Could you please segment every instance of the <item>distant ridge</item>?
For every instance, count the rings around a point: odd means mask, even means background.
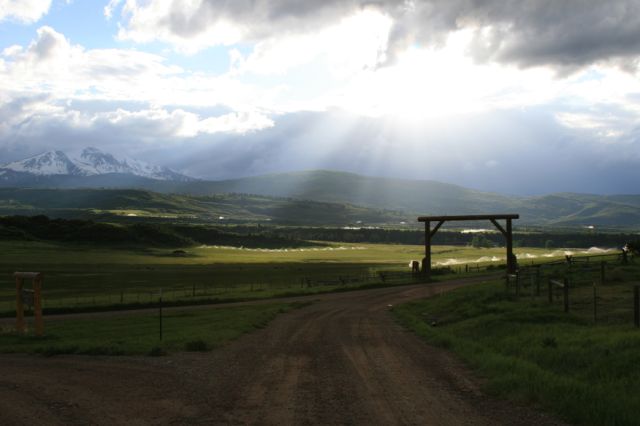
[[[273,174],[218,181],[190,180],[162,180],[120,173],[99,174],[86,176],[62,175],[39,176],[29,175],[20,181],[20,172],[10,171],[15,174],[10,181],[4,181],[0,175],[0,186],[10,187],[65,188],[138,188],[166,194],[171,193],[196,195],[235,194],[246,194],[358,206],[369,208],[406,212],[407,216],[447,214],[520,213],[519,225],[537,225],[563,227],[577,227],[640,228],[640,195],[604,195],[564,193],[525,197],[478,191],[451,184],[427,180],[415,180],[371,177],[350,173],[325,170],[312,170],[299,172]]]

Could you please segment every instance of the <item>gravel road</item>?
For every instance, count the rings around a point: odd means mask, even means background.
[[[264,329],[251,333],[224,347],[208,353],[181,353],[161,358],[62,356],[51,358],[22,355],[0,355],[0,425],[69,425],[73,424],[128,425],[164,424],[285,425],[558,425],[563,423],[534,410],[491,398],[480,391],[481,382],[448,352],[430,346],[395,323],[389,312],[390,305],[433,295],[472,282],[468,280],[440,284],[420,285],[320,295],[312,305],[281,315]]]

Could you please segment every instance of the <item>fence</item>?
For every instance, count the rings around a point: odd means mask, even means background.
[[[578,258],[568,258],[564,260],[519,268],[516,274],[508,274],[505,278],[506,290],[517,298],[528,298],[535,302],[544,302],[562,307],[564,312],[571,312],[594,323],[621,324],[633,323],[636,327],[640,327],[640,269],[633,264],[633,260],[619,255],[600,255]]]
[[[194,304],[218,301],[230,301],[282,295],[288,295],[380,285],[390,286],[425,282],[424,275],[403,271],[377,271],[365,274],[310,276],[288,280],[241,283],[199,284],[181,285],[162,288],[163,303],[172,304]],[[110,293],[100,292],[95,294],[79,295],[68,297],[55,297],[44,292],[43,305],[49,314],[53,312],[80,309],[109,308],[120,309],[140,307],[156,303],[159,296],[159,289],[143,288],[131,288]],[[15,298],[5,301],[6,312],[15,311]]]
[[[412,273],[408,270],[394,270],[392,271],[378,271],[355,275],[348,274],[294,277],[288,280],[244,282],[232,282],[228,280],[218,283],[191,283],[187,285],[162,286],[163,300],[170,304],[190,304],[247,299],[270,296],[287,295],[379,285],[399,285],[425,282],[425,275]],[[159,288],[139,288],[131,287],[124,290],[114,291],[110,293],[97,287],[94,294],[79,294],[72,296],[58,296],[54,293],[48,295],[49,287],[44,290],[43,306],[49,313],[71,309],[91,309],[102,308],[125,309],[157,303]],[[524,266],[519,269],[518,282],[513,287],[517,295],[528,289],[532,281],[537,288],[536,295],[540,294],[540,280],[542,275],[548,275],[547,270],[556,266],[567,267],[567,260]],[[504,270],[506,265],[493,263],[480,264],[472,263],[460,265],[439,267],[432,270],[432,275],[476,273]],[[572,258],[571,267],[576,268],[580,265],[595,265],[600,259],[619,260],[620,256],[608,254]],[[0,309],[8,313],[15,310],[15,298],[11,297],[0,305]],[[532,278],[532,272],[536,277]]]

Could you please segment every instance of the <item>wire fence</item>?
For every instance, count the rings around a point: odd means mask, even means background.
[[[519,268],[516,274],[507,274],[505,278],[506,291],[519,299],[528,299],[536,303],[544,302],[556,306],[565,312],[572,312],[580,318],[595,324],[633,324],[640,327],[640,276],[638,267],[634,263],[634,259],[626,256],[618,255],[598,255],[578,258],[567,257],[564,261],[558,261]]]
[[[129,288],[111,292],[58,297],[43,291],[43,307],[48,314],[59,311],[101,308],[125,309],[152,305],[158,301],[160,293],[165,304],[194,304],[219,301],[228,301],[312,293],[370,286],[390,286],[425,282],[424,274],[402,271],[378,271],[369,273],[354,275],[341,274],[335,275],[310,276],[288,280],[244,282],[204,283],[166,287],[155,289]],[[5,300],[5,312],[15,312],[16,299]],[[28,311],[30,307],[26,299],[27,305]]]
[[[94,294],[59,295],[55,293],[56,289],[43,291],[43,305],[45,312],[52,313],[72,310],[117,309],[129,309],[151,305],[157,302],[161,290],[164,303],[177,305],[253,299],[311,293],[374,286],[386,286],[424,283],[428,279],[421,273],[416,273],[409,270],[381,270],[364,273],[303,276],[293,276],[288,279],[274,279],[255,280],[251,282],[234,282],[231,278],[218,282],[199,282],[155,288],[130,287],[112,291],[96,288]],[[543,279],[550,276],[557,278],[568,273],[571,277],[571,286],[577,287],[572,292],[573,305],[579,306],[582,293],[577,290],[587,286],[587,282],[582,278],[578,279],[577,271],[588,271],[604,262],[610,270],[613,264],[622,262],[619,254],[604,254],[569,258],[545,263],[520,265],[518,278],[507,276],[507,286],[517,295],[534,293],[537,297],[541,297],[539,288]],[[451,274],[466,274],[505,271],[505,265],[495,262],[473,263],[435,267],[432,271],[432,276]],[[16,302],[14,297],[0,303],[0,315],[9,315],[15,311]],[[597,298],[611,297],[608,291],[598,289]],[[611,277],[610,282],[615,282],[615,277]],[[560,290],[554,289],[554,296]]]

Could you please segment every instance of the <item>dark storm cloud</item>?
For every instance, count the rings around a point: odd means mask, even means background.
[[[251,38],[262,38],[274,33],[285,33],[289,31],[299,31],[305,28],[310,29],[324,25],[337,17],[349,14],[355,9],[361,7],[368,2],[353,0],[302,1],[296,0],[236,0],[232,1],[220,0],[204,0],[196,8],[188,9],[179,1],[174,1],[167,16],[160,20],[160,24],[175,34],[182,37],[191,37],[205,31],[211,23],[223,20],[231,21],[242,26]]]
[[[636,0],[615,0],[611,1],[589,0],[530,0],[526,1],[508,0],[457,0],[437,2],[437,6],[425,14],[426,22],[435,22],[444,29],[483,27],[491,26],[493,31],[483,35],[482,31],[477,32],[472,53],[479,59],[516,63],[521,66],[552,65],[563,67],[578,67],[598,61],[634,57],[640,54],[640,2]]]
[[[393,21],[386,58],[381,58],[382,63],[392,63],[399,52],[412,45],[439,46],[451,31],[468,28],[474,31],[474,39],[469,51],[477,61],[494,61],[516,64],[523,67],[546,65],[569,71],[598,61],[615,61],[624,68],[635,69],[640,51],[640,0],[442,0],[408,1],[318,0],[307,1],[291,0],[205,0],[196,8],[185,8],[181,1],[174,1],[168,15],[157,18],[156,27],[160,33],[167,32],[186,39],[204,33],[210,25],[223,21],[230,21],[243,28],[245,41],[259,41],[270,37],[312,32],[359,10],[374,8],[392,17]]]

